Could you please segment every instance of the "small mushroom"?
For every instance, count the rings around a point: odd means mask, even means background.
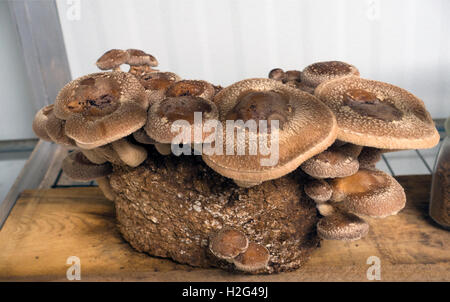
[[[374,169],[376,167],[376,163],[380,161],[381,160],[383,151],[381,149],[370,147],[364,147],[361,152],[358,158],[360,168]]]
[[[112,166],[110,163],[98,164],[91,163],[83,154],[83,153],[77,150],[72,152],[63,160],[62,165],[62,169],[66,175],[75,180],[84,181],[89,181],[104,177],[112,173]]]
[[[103,156],[98,153],[96,149],[84,150],[86,149],[80,149],[80,150],[87,159],[91,162],[95,164],[102,164],[108,162],[108,160]]]
[[[397,214],[400,210],[404,208],[406,201],[406,197],[403,189],[399,183],[391,176],[383,172],[378,170],[360,169],[356,174],[347,177],[334,179],[330,182],[333,189],[331,200],[335,202],[340,202],[340,207],[345,210],[359,215],[366,215],[371,217],[380,218]]]
[[[266,268],[268,264],[270,258],[270,254],[266,247],[263,246],[263,245],[252,242],[248,244],[248,247],[245,252],[242,253],[233,259],[233,263],[238,270],[246,272],[254,272],[262,270]]]
[[[332,110],[336,117],[338,125],[338,139],[358,145],[390,149],[404,149],[427,148],[435,146],[439,141],[439,135],[429,113],[426,111],[423,101],[401,88],[382,82],[364,79],[353,76],[349,76],[324,82],[315,89],[315,95]]]
[[[359,76],[359,72],[357,68],[350,64],[344,62],[338,61],[327,61],[323,62],[318,62],[305,67],[301,74],[301,81],[303,84],[312,88],[316,88],[320,84],[323,82],[330,81],[330,80],[347,76]]]
[[[286,76],[284,70],[280,68],[274,68],[276,69],[272,69],[269,73],[268,78],[279,81],[282,81],[286,80]]]
[[[369,224],[365,221],[359,217],[353,214],[337,211],[330,215],[321,218],[317,225],[317,232],[319,236],[323,239],[328,240],[342,240],[349,241],[358,240],[367,235],[369,228]]]
[[[321,179],[316,179],[311,181],[304,185],[304,190],[306,194],[307,195],[317,203],[323,203],[327,201],[331,198],[332,194],[332,189],[330,185],[325,181]]]
[[[358,146],[353,144],[346,144],[340,147],[332,146],[323,152],[307,160],[301,165],[301,169],[306,173],[315,178],[332,178],[349,176],[357,172],[359,168],[358,156],[362,149],[362,146]]]
[[[158,66],[158,62],[156,58],[150,54],[138,49],[129,49],[126,51],[128,54],[128,58],[126,62],[130,67],[129,72],[134,75],[138,77],[138,78],[145,74],[156,71],[150,67],[154,67]]]
[[[230,145],[233,154],[203,154],[203,159],[207,165],[220,174],[239,182],[256,183],[278,178],[294,170],[304,161],[321,152],[331,145],[335,139],[336,127],[334,117],[321,102],[311,95],[298,90],[271,79],[246,79],[225,88],[214,97],[214,102],[219,110],[219,120],[222,124],[223,138],[227,137],[227,121],[235,121],[239,120],[245,122],[254,121],[258,128],[251,130],[246,127],[242,129],[245,135],[243,142],[236,134],[233,141],[227,141],[227,150]],[[271,130],[273,121],[277,121],[279,126],[275,131],[278,136],[279,145],[277,150],[273,152],[274,158],[257,153],[250,154],[250,133],[258,140],[270,142],[273,134]],[[267,120],[267,131],[262,131],[258,125]],[[246,154],[238,154],[238,149],[244,149]],[[268,163],[262,164],[262,159],[266,159]]]
[[[142,127],[146,123],[147,116],[148,100],[143,87],[135,77],[126,72],[111,72],[107,73],[97,73],[84,76],[69,83],[59,92],[55,103],[54,112],[57,118],[65,120],[65,131],[66,135],[76,141],[79,146],[84,149],[92,149],[109,143],[131,134]]]
[[[118,49],[111,49],[105,53],[97,60],[96,64],[99,69],[104,70],[109,70],[120,71],[120,65],[124,64],[128,61],[129,56],[128,52]]]
[[[48,116],[53,112],[53,109],[54,105],[52,104],[42,108],[37,112],[35,116],[32,124],[32,128],[35,134],[40,138],[46,141],[47,141],[51,142],[52,140],[48,134],[46,128],[46,124],[48,120]]]
[[[242,253],[246,251],[249,245],[248,240],[244,233],[238,230],[230,228],[223,228],[211,237],[209,243],[209,248],[212,254],[216,256],[217,258],[226,260],[230,262],[237,256]]]

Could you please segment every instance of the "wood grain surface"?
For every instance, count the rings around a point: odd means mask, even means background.
[[[406,176],[396,178],[404,186],[408,199],[406,208],[397,215],[383,219],[369,219],[371,228],[367,237],[361,240],[352,242],[323,241],[321,248],[315,251],[307,264],[297,271],[272,275],[253,276],[230,273],[216,269],[199,269],[175,263],[167,259],[156,258],[135,251],[123,240],[117,230],[113,204],[104,198],[97,187],[36,190],[29,190],[23,192],[0,233],[0,280],[47,281],[66,281],[67,260],[68,256],[78,256],[81,261],[81,281],[109,281],[221,281],[367,281],[368,257],[375,256],[381,260],[381,281],[450,281],[450,233],[436,225],[428,216],[428,206],[430,183],[430,176]]]

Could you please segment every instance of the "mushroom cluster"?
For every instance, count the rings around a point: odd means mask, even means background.
[[[314,201],[322,217],[317,225],[317,233],[322,239],[355,240],[367,235],[369,227],[363,216],[384,217],[398,213],[405,205],[405,195],[403,189],[394,178],[374,167],[383,152],[415,148],[429,148],[437,144],[439,137],[432,120],[422,101],[407,91],[389,84],[361,78],[356,66],[336,61],[314,63],[301,71],[291,70],[286,72],[279,68],[270,71],[268,79],[260,78],[246,79],[223,88],[202,80],[186,80],[172,72],[164,72],[154,69],[159,64],[154,56],[137,49],[120,50],[115,48],[102,55],[96,63],[101,72],[86,75],[72,81],[61,89],[54,104],[42,108],[35,117],[32,127],[39,138],[76,149],[63,161],[63,171],[70,177],[82,181],[96,180],[106,197],[114,202],[117,196],[110,184],[110,175],[121,167],[138,168],[152,153],[149,148],[154,148],[162,155],[170,155],[179,144],[189,145],[190,150],[204,151],[205,147],[216,152],[200,152],[203,162],[215,172],[234,181],[238,187],[257,189],[261,183],[280,178],[294,171],[304,174],[302,186],[306,195]],[[209,250],[214,257],[232,263],[237,270],[248,272],[263,272],[271,259],[270,247],[249,241],[242,231],[231,228],[224,228],[209,238]],[[228,121],[240,121],[237,127],[244,135],[229,135]],[[174,131],[180,120],[187,135],[180,136],[181,131]],[[259,151],[252,153],[252,143],[259,142]],[[123,64],[130,66],[128,71],[120,70]],[[275,149],[276,159],[271,158]],[[251,128],[252,123],[260,127]]]
[[[321,238],[331,240],[356,240],[365,236],[368,232],[369,227],[363,216],[381,218],[396,214],[405,206],[406,198],[403,188],[393,177],[376,169],[376,163],[382,159],[382,153],[405,149],[430,148],[438,144],[439,136],[433,122],[422,101],[405,90],[390,84],[361,78],[359,71],[355,66],[340,61],[326,61],[312,64],[303,69],[293,83],[287,74],[294,71],[283,72],[279,67],[269,72],[269,77],[312,94],[327,106],[333,113],[337,121],[338,129],[336,141],[325,151],[304,161],[300,167],[310,178],[304,186],[305,193],[316,202],[318,210],[323,217],[317,225],[317,232]]]

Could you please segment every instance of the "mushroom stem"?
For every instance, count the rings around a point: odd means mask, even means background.
[[[114,201],[116,197],[116,195],[112,189],[108,177],[100,177],[102,178],[97,178],[96,181],[100,189],[106,198],[111,201]]]
[[[132,167],[136,167],[140,165],[147,157],[147,152],[145,148],[141,146],[139,146],[132,144],[125,139],[120,139],[111,143],[113,148],[124,163]]]
[[[335,211],[332,205],[331,205],[327,203],[322,203],[320,204],[316,204],[316,206],[319,212],[322,216],[328,216],[334,213]]]
[[[234,182],[240,187],[245,188],[249,188],[255,186],[256,186],[262,183],[263,182],[255,182],[247,181],[235,180],[234,178]]]
[[[155,143],[155,147],[158,152],[162,155],[170,155],[172,153],[171,148],[171,144]]]

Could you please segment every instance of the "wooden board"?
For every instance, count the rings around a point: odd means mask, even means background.
[[[23,192],[0,233],[0,280],[34,280],[38,281],[55,280],[66,280],[67,261],[68,256],[78,256],[81,261],[81,279],[85,281],[107,280],[170,281],[367,281],[366,272],[370,266],[366,263],[369,256],[378,256],[381,262],[381,281],[428,281],[435,280],[450,281],[450,233],[438,227],[427,215],[430,184],[430,176],[409,176],[397,178],[405,188],[408,200],[407,206],[399,215],[382,219],[370,219],[371,228],[368,236],[362,240],[351,242],[324,241],[321,248],[315,251],[310,260],[304,267],[296,271],[272,275],[252,276],[228,273],[217,269],[198,269],[175,263],[166,259],[155,258],[135,251],[122,239],[115,226],[114,209],[112,203],[104,199],[97,187],[33,190]]]

